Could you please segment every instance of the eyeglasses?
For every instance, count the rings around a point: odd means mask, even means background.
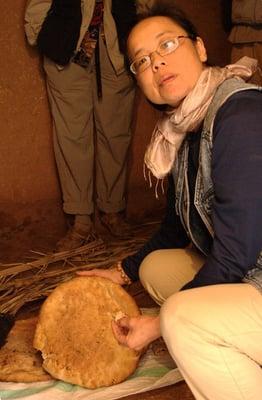
[[[141,73],[145,71],[152,63],[152,62],[151,58],[153,53],[156,53],[161,56],[165,56],[174,52],[179,47],[180,43],[179,39],[186,38],[193,39],[193,37],[191,36],[181,36],[183,35],[168,39],[167,39],[161,42],[160,43],[156,50],[151,53],[147,55],[144,55],[134,60],[130,65],[130,71],[134,74],[136,75]]]

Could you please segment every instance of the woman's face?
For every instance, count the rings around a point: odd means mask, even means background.
[[[196,42],[186,38],[179,39],[179,45],[175,51],[165,56],[160,56],[156,51],[160,43],[164,41],[181,35],[188,36],[187,32],[177,24],[167,17],[162,17],[151,17],[140,22],[134,27],[129,36],[128,41],[128,54],[131,62],[140,57],[146,55],[150,55],[151,61],[151,65],[142,72],[136,75],[137,82],[146,97],[155,104],[167,104],[173,107],[177,107],[180,103],[194,87],[201,73],[205,67],[203,63],[207,60],[205,46],[199,37]]]

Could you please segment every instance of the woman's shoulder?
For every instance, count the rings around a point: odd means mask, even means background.
[[[220,107],[216,116],[216,120],[222,119],[231,115],[234,118],[243,118],[243,115],[258,113],[262,115],[262,87],[259,91],[255,87],[246,90],[242,90],[238,92],[234,93],[229,97],[226,100],[222,106]]]
[[[212,129],[214,122],[216,125],[216,121],[218,117],[225,108],[227,109],[230,102],[238,93],[245,92],[250,90],[254,90],[256,92],[260,93],[259,88],[255,85],[247,83],[243,80],[236,77],[229,78],[231,79],[226,79],[223,83],[219,85],[213,98],[208,108],[207,114],[206,114],[204,122],[204,130],[208,132]],[[258,96],[258,100],[259,98],[262,96]]]
[[[233,94],[227,99],[219,109],[215,117],[213,133],[215,139],[218,134],[223,131],[223,135],[225,136],[227,132],[232,135],[234,132],[238,132],[238,135],[244,134],[245,130],[249,128],[249,132],[257,132],[261,130],[262,120],[262,90],[256,90],[255,87],[253,89],[243,90]]]

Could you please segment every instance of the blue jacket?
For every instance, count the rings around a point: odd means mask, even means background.
[[[245,84],[237,78],[223,83],[210,106],[201,133],[189,135],[180,151],[175,167],[176,188],[171,186],[168,191],[167,213],[160,229],[154,236],[138,253],[123,260],[123,269],[132,280],[138,279],[138,271],[140,263],[147,254],[155,249],[184,247],[192,240],[200,251],[207,256],[205,264],[194,278],[183,288],[189,288],[212,284],[241,282],[250,276],[258,288],[260,279],[256,278],[262,271],[259,257],[262,247],[262,173],[262,136],[261,132],[262,120],[262,93],[254,86]],[[187,221],[181,210],[181,201],[188,202],[190,217]],[[183,190],[188,185],[188,191]]]

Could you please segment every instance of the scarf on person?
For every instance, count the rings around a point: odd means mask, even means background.
[[[192,90],[179,105],[179,106],[171,111],[165,112],[164,116],[159,120],[153,132],[151,140],[144,157],[144,164],[152,173],[158,179],[163,179],[170,171],[173,165],[178,151],[185,137],[188,132],[196,132],[204,119],[210,104],[219,85],[227,79],[234,77],[239,77],[245,80],[249,79],[255,71],[257,64],[256,60],[247,57],[243,57],[235,64],[230,64],[223,68],[217,67],[208,67],[203,70],[195,86]]]

